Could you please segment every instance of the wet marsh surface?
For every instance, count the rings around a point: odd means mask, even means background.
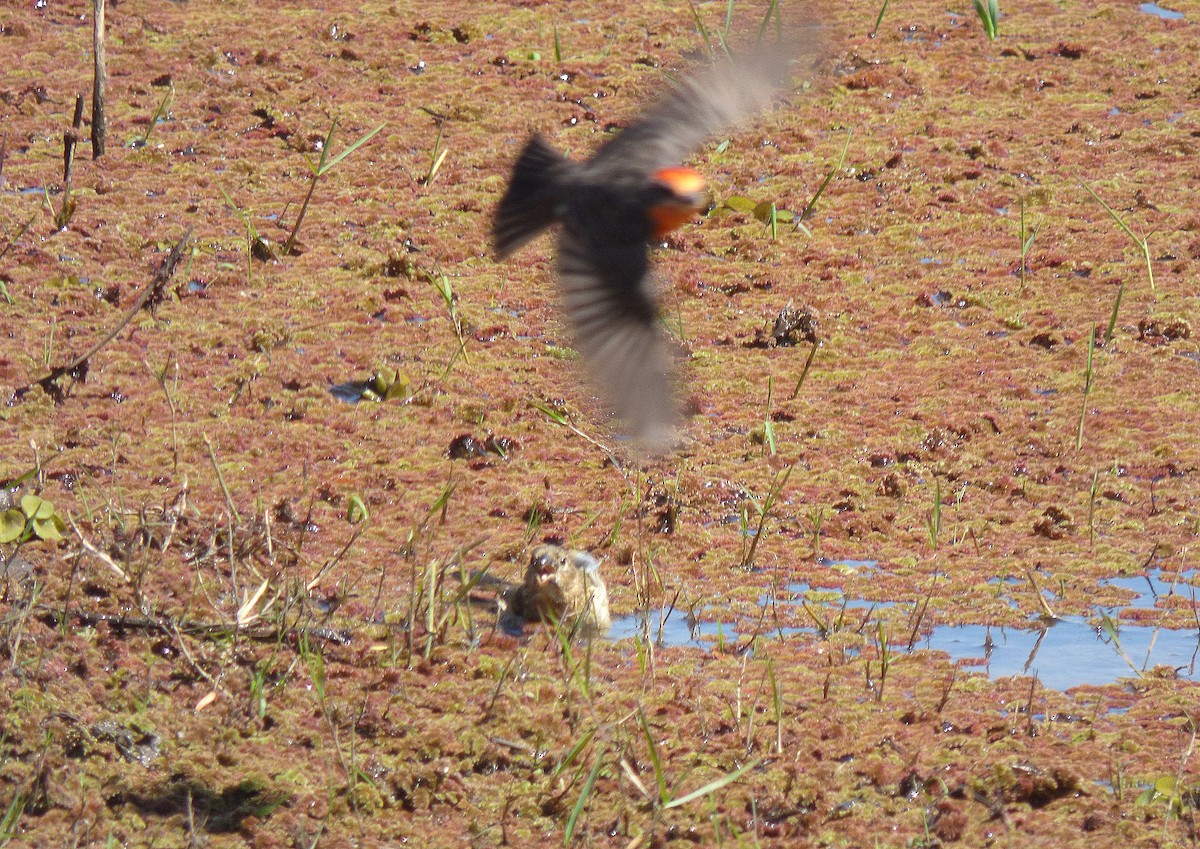
[[[690,159],[714,191],[714,211],[679,229],[657,251],[669,327],[687,350],[688,443],[664,459],[640,460],[588,396],[556,308],[549,238],[497,265],[487,230],[514,156],[534,129],[579,157],[624,124],[704,45],[688,3],[486,4],[150,4],[126,0],[108,9],[109,151],[93,162],[84,133],[64,192],[62,150],[77,95],[91,91],[91,19],[63,3],[29,4],[0,22],[2,174],[0,185],[0,425],[5,541],[0,543],[0,840],[27,846],[671,846],[1195,846],[1200,423],[1200,236],[1195,4],[1038,2],[1004,10],[992,42],[969,5],[889,4],[851,2],[827,11],[830,52],[781,107]],[[593,552],[607,586],[614,626],[607,638],[573,643],[539,623],[517,636],[496,627],[496,592],[470,574],[519,581],[532,548],[546,539]],[[288,246],[324,146],[330,159],[383,126],[322,176]],[[803,211],[833,170],[803,229],[754,210]],[[711,34],[722,28],[726,3],[696,6]]]

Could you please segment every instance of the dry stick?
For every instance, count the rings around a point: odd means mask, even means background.
[[[79,139],[79,135],[82,128],[83,112],[83,95],[77,95],[75,105],[71,130],[64,132],[63,160],[63,171],[64,197],[68,197],[70,193],[70,186],[75,149]]]
[[[68,513],[68,522],[75,533],[83,550],[106,565],[119,577],[124,581],[128,583],[130,579],[127,573],[107,554],[88,541],[84,536],[72,516]],[[74,553],[67,557],[75,557]]]
[[[1035,674],[1030,681],[1030,686],[1029,699],[1027,707],[1026,726],[1026,732],[1027,736],[1031,737],[1035,736],[1034,723],[1034,701],[1038,679]]]
[[[218,479],[218,483],[226,501],[230,516],[232,534],[232,522],[241,523],[241,517],[234,504],[229,490],[224,479],[213,445],[206,434],[202,434],[202,438],[208,450],[211,461]],[[232,551],[231,553],[231,563],[232,561]]]
[[[789,400],[794,400],[798,395],[808,375],[816,355],[818,349],[819,343],[815,338],[800,376]]]
[[[915,645],[920,628],[928,609],[939,574],[938,570],[935,566],[935,571],[932,576],[929,591],[925,597],[921,606],[915,618],[908,643],[908,648],[911,652]]]
[[[34,213],[0,251],[1,260],[23,236],[36,219],[39,213],[35,211]],[[3,172],[7,154],[7,132],[0,136],[0,189],[3,185]],[[14,303],[8,292],[3,280],[0,280],[0,297],[10,304]]]
[[[946,681],[940,700],[936,709],[936,713],[941,714],[948,702],[949,698],[957,677],[958,667],[952,665],[950,675]]]
[[[235,623],[182,620],[169,616],[152,616],[103,613],[76,608],[63,609],[39,603],[35,603],[24,608],[51,618],[57,626],[74,619],[84,626],[93,627],[101,623],[123,630],[155,631],[167,634],[182,634],[204,640],[222,640],[238,634],[256,642],[279,643],[280,641],[306,639],[344,645],[350,644],[356,634],[351,630],[320,627],[289,626],[264,622],[247,625]]]
[[[73,214],[75,205],[71,186],[74,157],[82,126],[84,105],[82,96],[76,95],[72,126],[63,133],[63,177],[62,200],[58,212],[54,213],[55,226],[59,230],[65,230]],[[46,205],[50,210],[49,194],[45,193]]]
[[[32,225],[36,219],[38,214],[36,211],[25,223],[0,251],[0,258],[1,260],[24,235]],[[2,281],[0,281],[0,286],[2,286]]]
[[[1043,615],[1050,619],[1055,620],[1059,619],[1045,598],[1039,586],[1033,570],[1028,567],[1025,567],[1026,576],[1034,590],[1036,598],[1042,610]]]
[[[105,0],[94,0],[94,28],[93,35],[94,57],[94,75],[91,136],[93,159],[98,159],[105,154],[106,118],[105,113],[107,71],[106,66],[105,41]]]
[[[52,368],[49,374],[16,390],[14,396],[19,398],[35,385],[39,385],[51,395],[53,384],[64,375],[75,373],[82,368],[84,374],[89,359],[117,336],[122,330],[153,297],[161,294],[163,288],[173,274],[191,240],[193,230],[189,228],[165,259],[151,281],[131,307],[115,327],[94,344],[84,353],[65,365]]]
[[[14,624],[10,633],[16,636],[10,638],[10,643],[7,649],[7,654],[11,659],[10,670],[14,672],[19,668],[19,656],[21,645],[28,631],[27,623],[30,613],[30,607],[25,607],[15,612],[15,618],[6,613],[3,624]],[[38,590],[35,585],[31,599],[36,600]]]
[[[170,355],[160,374],[155,371],[146,359],[142,360],[144,366],[161,388],[166,398],[171,416],[171,427],[173,463],[173,469],[178,472],[179,458],[179,451],[176,424],[177,416],[177,408],[167,386],[166,372],[172,363]],[[174,362],[176,382],[178,385],[178,375],[179,371],[178,362]]]
[[[4,257],[13,246],[24,234],[36,219],[37,213],[34,214],[0,252],[0,260]],[[0,188],[2,188],[4,180],[3,175],[7,154],[7,131],[0,138]],[[0,295],[11,304],[12,302],[2,281],[0,281]]]

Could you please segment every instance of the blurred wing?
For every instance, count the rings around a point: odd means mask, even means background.
[[[809,39],[762,47],[734,58],[723,58],[693,76],[679,80],[634,123],[601,149],[589,164],[602,168],[646,174],[681,162],[710,136],[736,125],[769,107],[789,81],[791,60],[801,55],[814,53],[815,36]]]
[[[670,429],[674,419],[672,355],[659,326],[645,244],[600,243],[565,228],[558,241],[557,274],[564,308],[573,332],[574,345],[610,408],[631,427],[634,435],[654,438]]]
[[[492,239],[497,259],[503,260],[554,222],[559,201],[559,185],[565,175],[575,166],[549,145],[541,135],[535,133],[526,144],[514,165],[507,189],[494,214],[492,229]]]

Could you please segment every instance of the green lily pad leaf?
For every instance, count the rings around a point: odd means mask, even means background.
[[[1177,791],[1177,783],[1175,777],[1171,776],[1162,776],[1156,780],[1153,789],[1160,795],[1164,797],[1170,798],[1176,795]]]
[[[61,518],[55,514],[46,519],[34,519],[33,524],[33,530],[36,536],[43,540],[54,541],[62,540],[65,526]]]
[[[20,538],[25,529],[26,517],[20,510],[12,509],[0,513],[0,543],[7,543],[15,541]]]
[[[724,201],[724,206],[732,210],[740,212],[749,212],[754,213],[758,205],[750,198],[743,196],[736,195],[728,198]]]
[[[754,217],[765,224],[770,224],[773,214],[776,223],[790,223],[794,218],[794,214],[787,210],[778,208],[774,206],[773,202],[768,201],[764,201],[755,205],[753,212]]]
[[[54,508],[51,503],[35,495],[26,495],[21,498],[21,509],[28,518],[36,520],[43,519],[47,519],[54,515]]]

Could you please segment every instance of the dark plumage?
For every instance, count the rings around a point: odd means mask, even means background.
[[[674,85],[628,128],[606,143],[585,163],[564,158],[538,134],[530,139],[514,166],[509,186],[497,209],[492,230],[496,257],[503,259],[551,225],[561,224],[557,245],[556,276],[575,345],[608,405],[642,440],[659,445],[670,439],[675,418],[672,354],[658,322],[659,310],[648,255],[648,245],[691,217],[707,202],[700,174],[677,165],[709,136],[735,126],[770,105],[787,82],[790,61],[805,51],[811,53],[811,39],[757,49],[735,59],[723,59]]]

